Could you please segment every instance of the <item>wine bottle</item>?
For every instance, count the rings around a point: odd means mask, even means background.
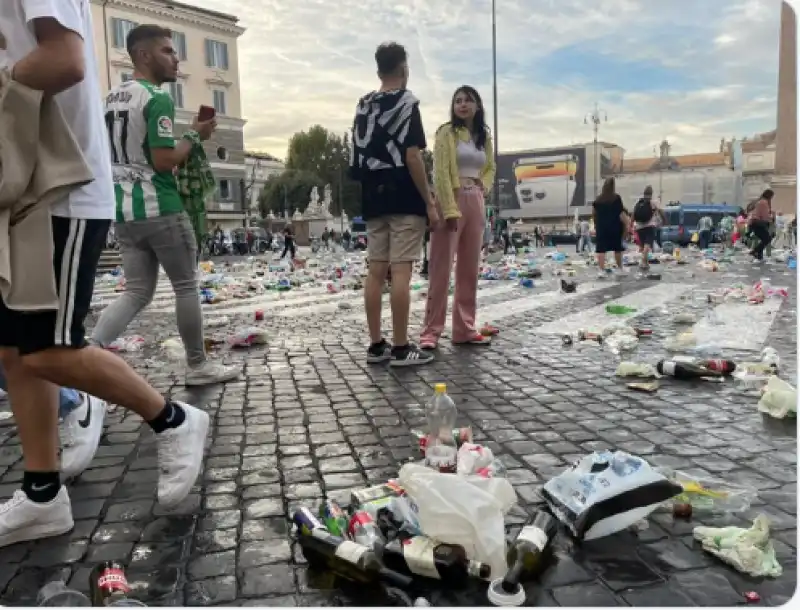
[[[382,559],[387,568],[405,574],[412,574],[442,581],[450,586],[457,587],[465,583],[465,577],[473,577],[487,580],[491,573],[491,566],[467,558],[465,549],[461,545],[439,543],[425,536],[416,536],[402,540],[396,539],[386,544],[383,550]]]
[[[669,376],[682,380],[689,380],[707,377],[721,377],[721,373],[717,371],[709,369],[696,363],[686,362],[680,362],[665,360],[660,360],[656,366],[657,372],[662,375]]]
[[[401,588],[408,588],[414,582],[408,576],[398,573],[383,566],[375,553],[364,545],[330,534],[325,528],[313,528],[308,535],[300,535],[297,539],[307,560],[313,565],[320,565],[341,577],[347,580],[363,583],[376,583],[381,582],[388,583]]]
[[[510,546],[507,557],[509,569],[503,578],[493,581],[489,588],[488,593],[489,600],[495,605],[523,605],[525,598],[524,591],[521,586],[522,580],[529,580],[537,577],[545,570],[545,553],[557,531],[557,520],[547,513],[539,511],[534,516],[531,522],[522,528],[514,543]]]

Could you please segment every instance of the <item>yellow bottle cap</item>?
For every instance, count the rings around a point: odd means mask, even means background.
[[[446,384],[442,383],[439,383],[435,384],[434,389],[435,393],[441,394],[446,393]]]

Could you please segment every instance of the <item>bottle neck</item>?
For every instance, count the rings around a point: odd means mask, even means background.
[[[524,564],[522,558],[519,558],[507,572],[502,581],[502,587],[505,592],[512,593],[516,591],[520,583],[524,569]]]

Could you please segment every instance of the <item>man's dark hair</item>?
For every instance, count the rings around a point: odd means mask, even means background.
[[[140,43],[145,42],[149,42],[163,38],[172,38],[172,31],[168,28],[153,24],[143,24],[135,27],[128,33],[126,41],[126,48],[128,53],[132,60],[135,60],[134,55]]]
[[[399,69],[407,60],[407,54],[405,49],[402,45],[392,42],[388,42],[380,45],[377,49],[375,55],[379,75],[394,75]]]
[[[769,201],[774,197],[774,191],[771,189],[767,189],[762,193],[761,198],[766,200]]]

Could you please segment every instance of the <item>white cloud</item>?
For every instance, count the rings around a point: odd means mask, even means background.
[[[660,139],[669,138],[676,154],[717,150],[721,137],[742,136],[775,128],[780,2],[776,0],[679,0],[606,0],[601,7],[582,0],[498,0],[499,138],[501,151],[558,145],[591,140],[592,130],[582,122],[597,101],[610,119],[600,127],[600,139],[618,142],[632,155],[649,155]],[[239,41],[240,65],[247,146],[284,156],[289,136],[316,123],[340,133],[349,128],[356,99],[377,85],[373,55],[377,44],[394,39],[407,47],[411,69],[410,87],[420,99],[429,134],[446,119],[452,91],[460,84],[472,83],[483,95],[488,117],[492,117],[490,0],[342,0],[334,4],[318,0],[191,0],[197,5],[238,15],[247,31]],[[619,70],[642,70],[642,61],[678,76],[662,83],[628,87],[619,86],[621,74],[609,75],[604,87],[602,74],[585,74],[580,65],[566,66],[553,78],[553,53],[574,49]]]

